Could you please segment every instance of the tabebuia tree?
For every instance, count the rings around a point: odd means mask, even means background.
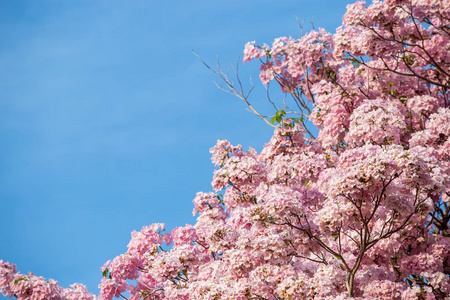
[[[127,251],[105,264],[98,299],[212,299],[257,299],[266,300],[309,299],[450,299],[450,94],[450,0],[384,0],[371,3],[357,2],[348,6],[341,25],[333,35],[322,29],[312,31],[297,39],[283,37],[275,39],[272,46],[249,43],[245,46],[244,62],[258,59],[261,63],[260,78],[265,85],[275,82],[287,96],[283,103],[274,103],[275,115],[267,117],[253,109],[245,93],[236,86],[219,70],[228,90],[245,101],[252,111],[275,127],[273,136],[260,153],[251,148],[247,151],[222,139],[211,150],[213,163],[217,166],[212,183],[215,192],[198,193],[194,200],[194,214],[198,215],[196,224],[176,228],[169,233],[163,233],[164,224],[153,224],[133,233]],[[14,265],[0,261],[0,287],[3,294],[21,299],[95,299],[81,284],[65,290],[54,281],[18,273]]]

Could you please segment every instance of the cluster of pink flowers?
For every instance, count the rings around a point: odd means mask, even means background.
[[[198,214],[197,224],[177,228],[163,234],[164,224],[153,224],[133,233],[127,252],[104,264],[99,299],[107,300],[127,294],[130,300],[178,299],[183,300],[255,299],[266,300],[309,299],[450,299],[450,28],[450,0],[386,0],[367,5],[362,0],[348,6],[343,22],[334,35],[320,29],[297,39],[283,37],[276,39],[272,45],[255,46],[255,42],[246,43],[243,62],[259,59],[262,63],[260,77],[264,85],[275,79],[283,92],[291,94],[301,111],[283,112],[272,138],[260,153],[251,147],[247,152],[223,139],[211,149],[212,161],[218,168],[214,173],[212,184],[214,192],[198,193],[194,199],[194,215]],[[80,284],[69,289],[62,289],[53,281],[30,275],[20,275],[13,265],[0,261],[0,289],[4,295],[27,299],[73,299],[96,299]],[[305,116],[320,130],[315,139],[306,126]]]
[[[16,266],[0,259],[0,290],[4,296],[15,297],[18,299],[55,300],[95,300],[98,298],[90,293],[84,285],[80,284],[74,284],[69,288],[64,289],[58,285],[57,281],[50,279],[46,281],[43,277],[38,277],[31,273],[27,275],[21,274],[17,271]]]

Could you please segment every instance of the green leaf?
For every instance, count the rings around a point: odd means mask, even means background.
[[[284,110],[280,110],[275,113],[274,117],[271,118],[270,122],[271,124],[280,123],[285,115],[286,115],[286,112]]]
[[[329,70],[328,73],[328,78],[332,80],[332,82],[335,82],[336,80],[336,74],[333,70]]]
[[[287,113],[283,110],[280,110],[276,112],[275,115],[275,116],[282,117]]]
[[[103,277],[107,277],[108,273],[108,269],[106,268],[103,272],[103,274],[102,272]]]
[[[358,68],[360,64],[360,63],[357,59],[353,58],[352,57],[351,62],[355,68]]]

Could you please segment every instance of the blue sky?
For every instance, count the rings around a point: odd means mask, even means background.
[[[131,231],[156,222],[166,223],[168,229],[194,223],[192,199],[198,191],[210,191],[213,170],[209,150],[219,138],[261,150],[272,134],[272,129],[246,110],[243,103],[216,88],[213,81],[218,79],[192,54],[192,49],[213,66],[218,56],[224,68],[241,60],[245,42],[254,40],[259,44],[270,43],[278,36],[299,37],[300,31],[296,19],[305,20],[305,30],[310,31],[309,21],[332,32],[339,26],[347,4],[354,1],[334,0],[301,0],[155,1],[20,0],[0,0],[0,155],[0,259],[15,263],[20,271],[55,279],[65,288],[75,282],[85,283],[90,291],[97,294],[104,262],[126,251]],[[249,83],[248,76],[253,75],[256,89],[250,99],[257,108],[266,109],[264,90],[257,76],[259,65],[255,62],[240,66],[242,81]]]

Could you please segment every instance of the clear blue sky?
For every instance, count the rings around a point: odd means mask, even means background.
[[[270,43],[278,36],[300,37],[296,18],[306,20],[305,27],[309,32],[308,20],[314,20],[315,27],[323,27],[332,32],[339,26],[347,4],[354,1],[336,0],[234,0],[222,1],[192,0],[188,1],[152,0],[139,1],[35,0],[5,0],[0,3],[0,259],[15,263],[20,271],[55,279],[65,288],[76,281],[86,284],[90,291],[97,294],[104,262],[126,251],[131,231],[156,222],[165,222],[168,229],[194,223],[192,199],[198,191],[211,191],[211,181],[214,168],[210,161],[209,149],[220,138],[260,150],[270,137],[273,130],[246,110],[243,103],[216,88],[213,82],[215,78],[192,53],[193,49],[208,63],[215,64],[217,55],[224,67],[241,60],[245,42],[255,40],[259,44]],[[258,78],[258,63],[241,65],[242,79],[247,83],[249,73],[254,75],[257,89],[251,99],[256,107],[265,107],[264,90]]]

